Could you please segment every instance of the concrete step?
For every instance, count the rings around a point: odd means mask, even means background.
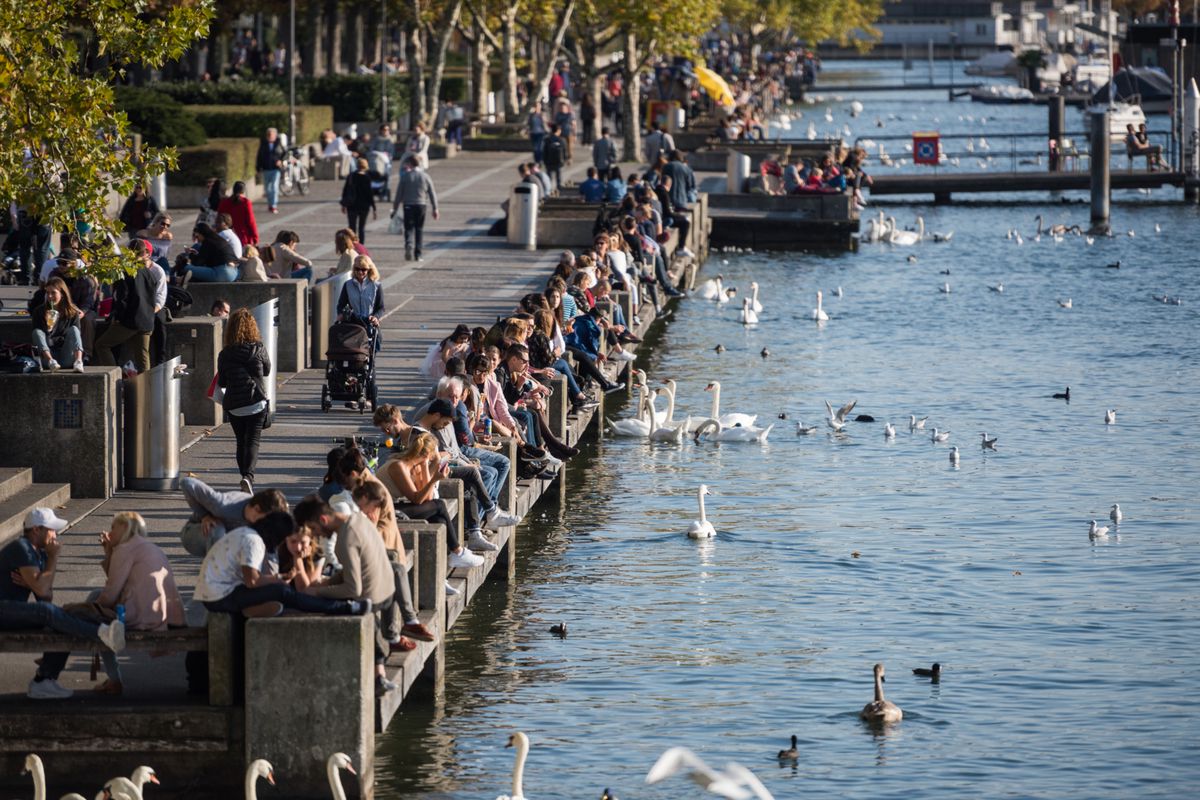
[[[0,503],[0,547],[22,534],[25,515],[35,507],[45,506],[56,510],[70,499],[70,483],[59,484],[33,483],[22,489]]]
[[[0,468],[0,502],[7,500],[23,489],[27,488],[33,481],[31,468],[11,467]]]

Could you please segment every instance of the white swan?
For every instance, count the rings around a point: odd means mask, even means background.
[[[34,800],[46,800],[46,789],[44,765],[42,761],[38,755],[31,753],[26,756],[22,773],[31,775],[34,785]]]
[[[847,420],[847,416],[855,406],[857,401],[853,400],[841,407],[835,412],[831,404],[826,400],[825,403],[827,410],[827,425],[835,431],[841,432]]]
[[[816,293],[817,306],[812,312],[811,317],[814,321],[823,322],[828,321],[829,317],[822,307],[822,293],[819,289]]]
[[[752,291],[751,302],[751,306],[756,313],[761,313],[763,310],[763,304],[758,300],[759,290],[759,286],[757,282],[751,282],[750,286]]]
[[[722,281],[722,275],[718,274],[715,278],[709,279],[703,282],[696,290],[696,295],[702,299],[713,301],[717,300],[719,296],[723,294]]]
[[[679,444],[683,442],[684,435],[688,432],[691,421],[690,415],[677,425],[664,425],[651,431],[648,438],[653,441]]]
[[[645,779],[647,784],[654,784],[683,771],[694,783],[710,793],[734,800],[748,800],[751,796],[761,800],[774,800],[773,796],[750,770],[734,762],[727,763],[723,772],[713,769],[691,751],[683,747],[673,747],[664,752],[650,769]]]
[[[1109,527],[1107,526],[1102,527],[1098,526],[1096,520],[1092,519],[1090,524],[1089,533],[1089,538],[1094,539],[1107,538],[1109,531]]]
[[[512,779],[511,795],[499,795],[495,800],[526,800],[523,791],[523,772],[529,748],[529,738],[522,732],[518,731],[510,735],[506,747],[516,747],[516,751]]]
[[[329,756],[326,763],[327,776],[332,796],[336,800],[346,800],[347,796],[341,781],[340,770],[344,769],[352,774],[356,774],[351,758],[343,752],[337,752]]]
[[[142,788],[131,780],[122,776],[118,776],[108,781],[104,786],[104,791],[111,800],[143,800]]]
[[[710,493],[708,486],[701,484],[697,493],[699,512],[699,518],[692,522],[687,532],[688,537],[693,539],[708,538],[714,537],[716,533],[715,529],[711,523],[707,520],[705,508],[704,497]]]
[[[244,791],[246,800],[258,800],[257,791],[257,780],[264,777],[271,785],[275,785],[273,768],[269,761],[262,759],[256,759],[249,764],[246,770],[244,781]]]
[[[744,326],[757,325],[759,321],[758,316],[752,306],[750,298],[743,298],[743,306],[739,316],[739,320]]]
[[[710,417],[720,423],[722,427],[728,428],[741,427],[751,427],[755,425],[758,416],[736,412],[732,412],[720,415],[720,396],[721,386],[719,382],[714,381],[709,383],[705,391],[712,391],[712,400]],[[697,430],[703,419],[692,429]]]
[[[737,289],[734,287],[726,287],[714,300],[719,304],[727,304],[737,293]]]
[[[874,679],[875,683],[874,700],[866,705],[860,713],[860,717],[869,722],[880,724],[892,723],[901,721],[903,716],[902,710],[893,703],[885,699],[882,685],[885,680],[885,670],[883,664],[879,663],[874,666]]]
[[[752,442],[765,443],[770,432],[773,428],[773,424],[765,428],[760,428],[749,426],[724,427],[719,420],[709,418],[703,421],[693,434],[696,442],[706,435],[714,441],[719,442]]]
[[[910,246],[920,243],[924,237],[924,218],[918,215],[917,220],[918,231],[898,230],[894,217],[889,217],[890,230],[888,236],[888,242],[893,245]]]
[[[607,428],[612,435],[622,437],[644,438],[648,436],[651,430],[652,423],[648,416],[647,408],[649,404],[646,386],[642,385],[638,387],[640,396],[637,415],[632,418],[605,421]]]

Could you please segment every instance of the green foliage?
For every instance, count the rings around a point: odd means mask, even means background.
[[[118,227],[106,214],[110,193],[126,196],[136,182],[166,169],[176,161],[172,149],[144,148],[141,164],[132,160],[128,118],[116,108],[111,85],[131,63],[153,68],[178,57],[207,28],[212,15],[212,0],[176,0],[172,2],[128,2],[124,0],[0,0],[0,175],[0,197],[23,206],[55,230],[73,230],[82,224],[91,226],[90,239],[84,246],[92,275],[109,282],[136,268],[138,261],[128,250],[115,253],[105,238],[118,235]],[[86,46],[72,37],[72,31],[87,31]],[[85,47],[100,59],[90,59],[85,70]]]
[[[288,105],[262,106],[244,106],[185,106],[187,111],[194,114],[199,124],[210,138],[260,138],[269,127],[274,127],[283,133],[289,130]],[[322,105],[298,106],[296,108],[296,144],[304,144],[318,140],[322,131],[332,127],[334,118],[331,107]]]
[[[207,137],[194,116],[172,97],[152,89],[118,86],[114,91],[117,107],[126,114],[129,121],[130,131],[143,135],[143,145],[157,147],[186,147],[204,144]]]
[[[271,82],[252,80],[239,80],[237,81],[210,81],[204,82],[194,81],[155,83],[154,89],[169,95],[183,105],[278,105],[287,103],[287,98],[283,89]]]
[[[378,119],[380,110],[381,80],[378,75],[345,74],[341,75],[330,75],[305,81],[304,89],[307,102],[316,105],[329,105],[333,107],[334,119],[347,122]],[[408,109],[408,91],[404,78],[390,74],[387,78],[389,117],[401,113]],[[299,81],[296,92],[300,92]]]
[[[168,172],[168,182],[173,185],[184,186],[201,186],[211,177],[221,178],[228,185],[237,180],[252,181],[256,176],[255,163],[259,140],[255,138],[212,138],[204,146],[181,148],[178,153],[178,163],[176,168]]]
[[[445,76],[442,81],[440,95],[440,99],[445,100],[453,100],[460,103],[466,100],[467,83],[465,77],[449,76]]]

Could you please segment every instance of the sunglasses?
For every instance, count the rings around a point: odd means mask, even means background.
[[[353,271],[355,273],[367,273],[369,270],[365,268],[354,268]]]

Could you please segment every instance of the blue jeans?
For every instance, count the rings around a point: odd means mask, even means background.
[[[469,446],[461,448],[464,455],[480,462],[480,474],[489,497],[493,505],[497,503],[501,491],[506,482],[512,465],[506,455],[486,449]],[[482,509],[486,511],[491,509]]]
[[[546,134],[544,133],[530,134],[530,139],[533,156],[535,161],[539,163],[543,162],[543,144]]]
[[[74,325],[67,327],[65,339],[58,349],[58,353],[54,354],[47,338],[46,333],[38,329],[33,330],[33,343],[37,352],[35,356],[40,357],[48,351],[57,356],[57,361],[62,365],[69,365],[73,364],[76,354],[83,351],[82,339],[79,327]]]
[[[274,601],[301,612],[340,615],[349,615],[354,612],[350,602],[346,600],[336,600],[299,593],[282,583],[277,583],[251,588],[242,585],[237,587],[228,595],[216,601],[204,601],[204,606],[210,611],[230,613],[237,613],[248,607]]]
[[[273,208],[277,207],[278,193],[280,185],[281,175],[281,170],[275,169],[263,171],[264,188],[267,204],[269,208]]]
[[[23,630],[48,628],[58,633],[93,641],[100,641],[98,635],[99,625],[72,615],[52,603],[42,601],[24,602],[0,600],[0,630]],[[68,652],[45,653],[38,672],[44,678],[56,680],[65,666],[69,656]]]
[[[557,371],[565,376],[569,391],[569,397],[573,400],[581,394],[581,390],[573,371],[565,358],[560,358],[552,365]]]
[[[186,269],[192,274],[191,280],[197,282],[232,282],[236,281],[238,274],[238,270],[234,267],[228,265],[216,267],[190,266]]]
[[[517,421],[521,423],[524,429],[524,437],[528,445],[532,447],[538,447],[538,425],[533,413],[527,409],[510,407],[510,415]]]
[[[303,279],[307,281],[311,284],[313,276],[312,267],[297,267],[292,269],[290,276],[293,279]]]

